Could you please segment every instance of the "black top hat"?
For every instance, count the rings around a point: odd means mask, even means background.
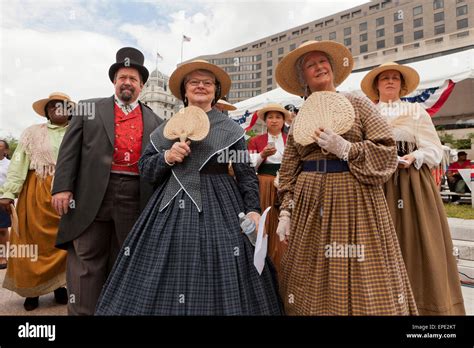
[[[116,56],[116,61],[109,69],[109,78],[113,83],[115,74],[119,69],[125,67],[129,67],[137,69],[142,77],[143,83],[145,83],[149,77],[149,73],[145,66],[143,65],[144,61],[144,55],[138,50],[134,48],[130,47],[124,47],[117,51]]]
[[[289,111],[292,112],[294,112],[296,115],[299,111],[298,107],[297,109],[293,104],[289,104],[284,107],[284,108]]]

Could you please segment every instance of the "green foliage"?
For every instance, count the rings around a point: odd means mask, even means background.
[[[441,133],[440,132],[439,137],[442,142],[452,144],[455,149],[470,149],[471,147],[471,139],[474,138],[474,133],[470,133],[467,135],[468,139],[455,139],[453,135],[448,133]]]
[[[247,140],[247,145],[250,140],[252,138],[257,135],[257,132],[254,130],[250,130],[245,134],[250,137]]]

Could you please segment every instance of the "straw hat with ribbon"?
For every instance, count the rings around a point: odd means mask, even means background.
[[[315,130],[322,128],[329,128],[335,133],[340,135],[345,133],[351,129],[355,120],[355,111],[350,101],[345,96],[336,92],[322,91],[320,92],[314,92],[309,96],[300,109],[298,114],[293,123],[293,135],[296,142],[304,146],[315,142],[314,135]]]
[[[405,84],[404,88],[400,89],[400,97],[402,97],[409,94],[415,90],[419,83],[420,78],[417,72],[413,68],[395,63],[396,62],[387,62],[372,70],[366,75],[361,82],[361,88],[364,93],[373,101],[379,101],[379,94],[376,86],[374,86],[374,82],[378,75],[385,71],[390,70],[395,70],[399,72],[403,77]]]
[[[353,66],[353,58],[351,52],[342,44],[332,41],[307,41],[291,52],[286,55],[277,66],[275,75],[277,82],[281,88],[290,93],[301,96],[305,96],[305,91],[298,78],[296,63],[298,59],[307,53],[314,51],[319,51],[324,53],[329,57],[334,75],[334,85],[338,86],[348,77],[352,70]]]
[[[48,98],[46,98],[38,100],[32,104],[32,106],[35,112],[40,115],[44,117],[46,117],[46,112],[45,108],[46,106],[49,102],[54,100],[68,103],[69,104],[75,105],[75,104],[67,94],[60,92],[54,92],[50,94]]]
[[[258,110],[257,115],[262,121],[264,121],[264,117],[267,112],[273,111],[280,112],[284,117],[286,122],[290,117],[290,114],[288,110],[287,110],[279,104],[277,103],[270,103],[266,105],[262,108],[263,109]]]
[[[231,85],[231,80],[228,74],[224,70],[219,67],[204,60],[195,60],[183,64],[177,67],[170,77],[169,82],[169,87],[173,95],[180,100],[184,100],[184,96],[181,93],[181,85],[186,75],[187,75],[197,70],[206,70],[214,74],[216,78],[219,82],[221,86],[221,90],[217,98],[227,95],[230,89]]]
[[[224,110],[229,111],[233,111],[237,109],[235,106],[222,99],[219,99],[216,104]]]

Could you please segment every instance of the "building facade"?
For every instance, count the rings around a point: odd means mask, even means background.
[[[139,97],[140,100],[147,105],[163,120],[168,120],[176,112],[180,102],[171,93],[168,88],[169,77],[161,73],[159,70],[155,69],[150,75],[149,78],[145,84]]]
[[[400,63],[408,63],[474,47],[474,0],[380,0],[361,5],[252,42],[218,54],[202,56],[193,59],[204,59],[223,68],[232,78],[232,87],[228,97],[229,102],[234,103],[262,94],[277,87],[274,75],[275,68],[283,56],[307,40],[333,40],[341,43],[350,49],[354,57],[354,72],[368,70],[387,61],[396,61]]]

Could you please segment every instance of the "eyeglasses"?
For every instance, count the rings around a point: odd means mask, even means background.
[[[194,87],[197,87],[202,83],[204,87],[208,88],[216,84],[211,80],[201,80],[193,79],[187,82],[187,83]]]

